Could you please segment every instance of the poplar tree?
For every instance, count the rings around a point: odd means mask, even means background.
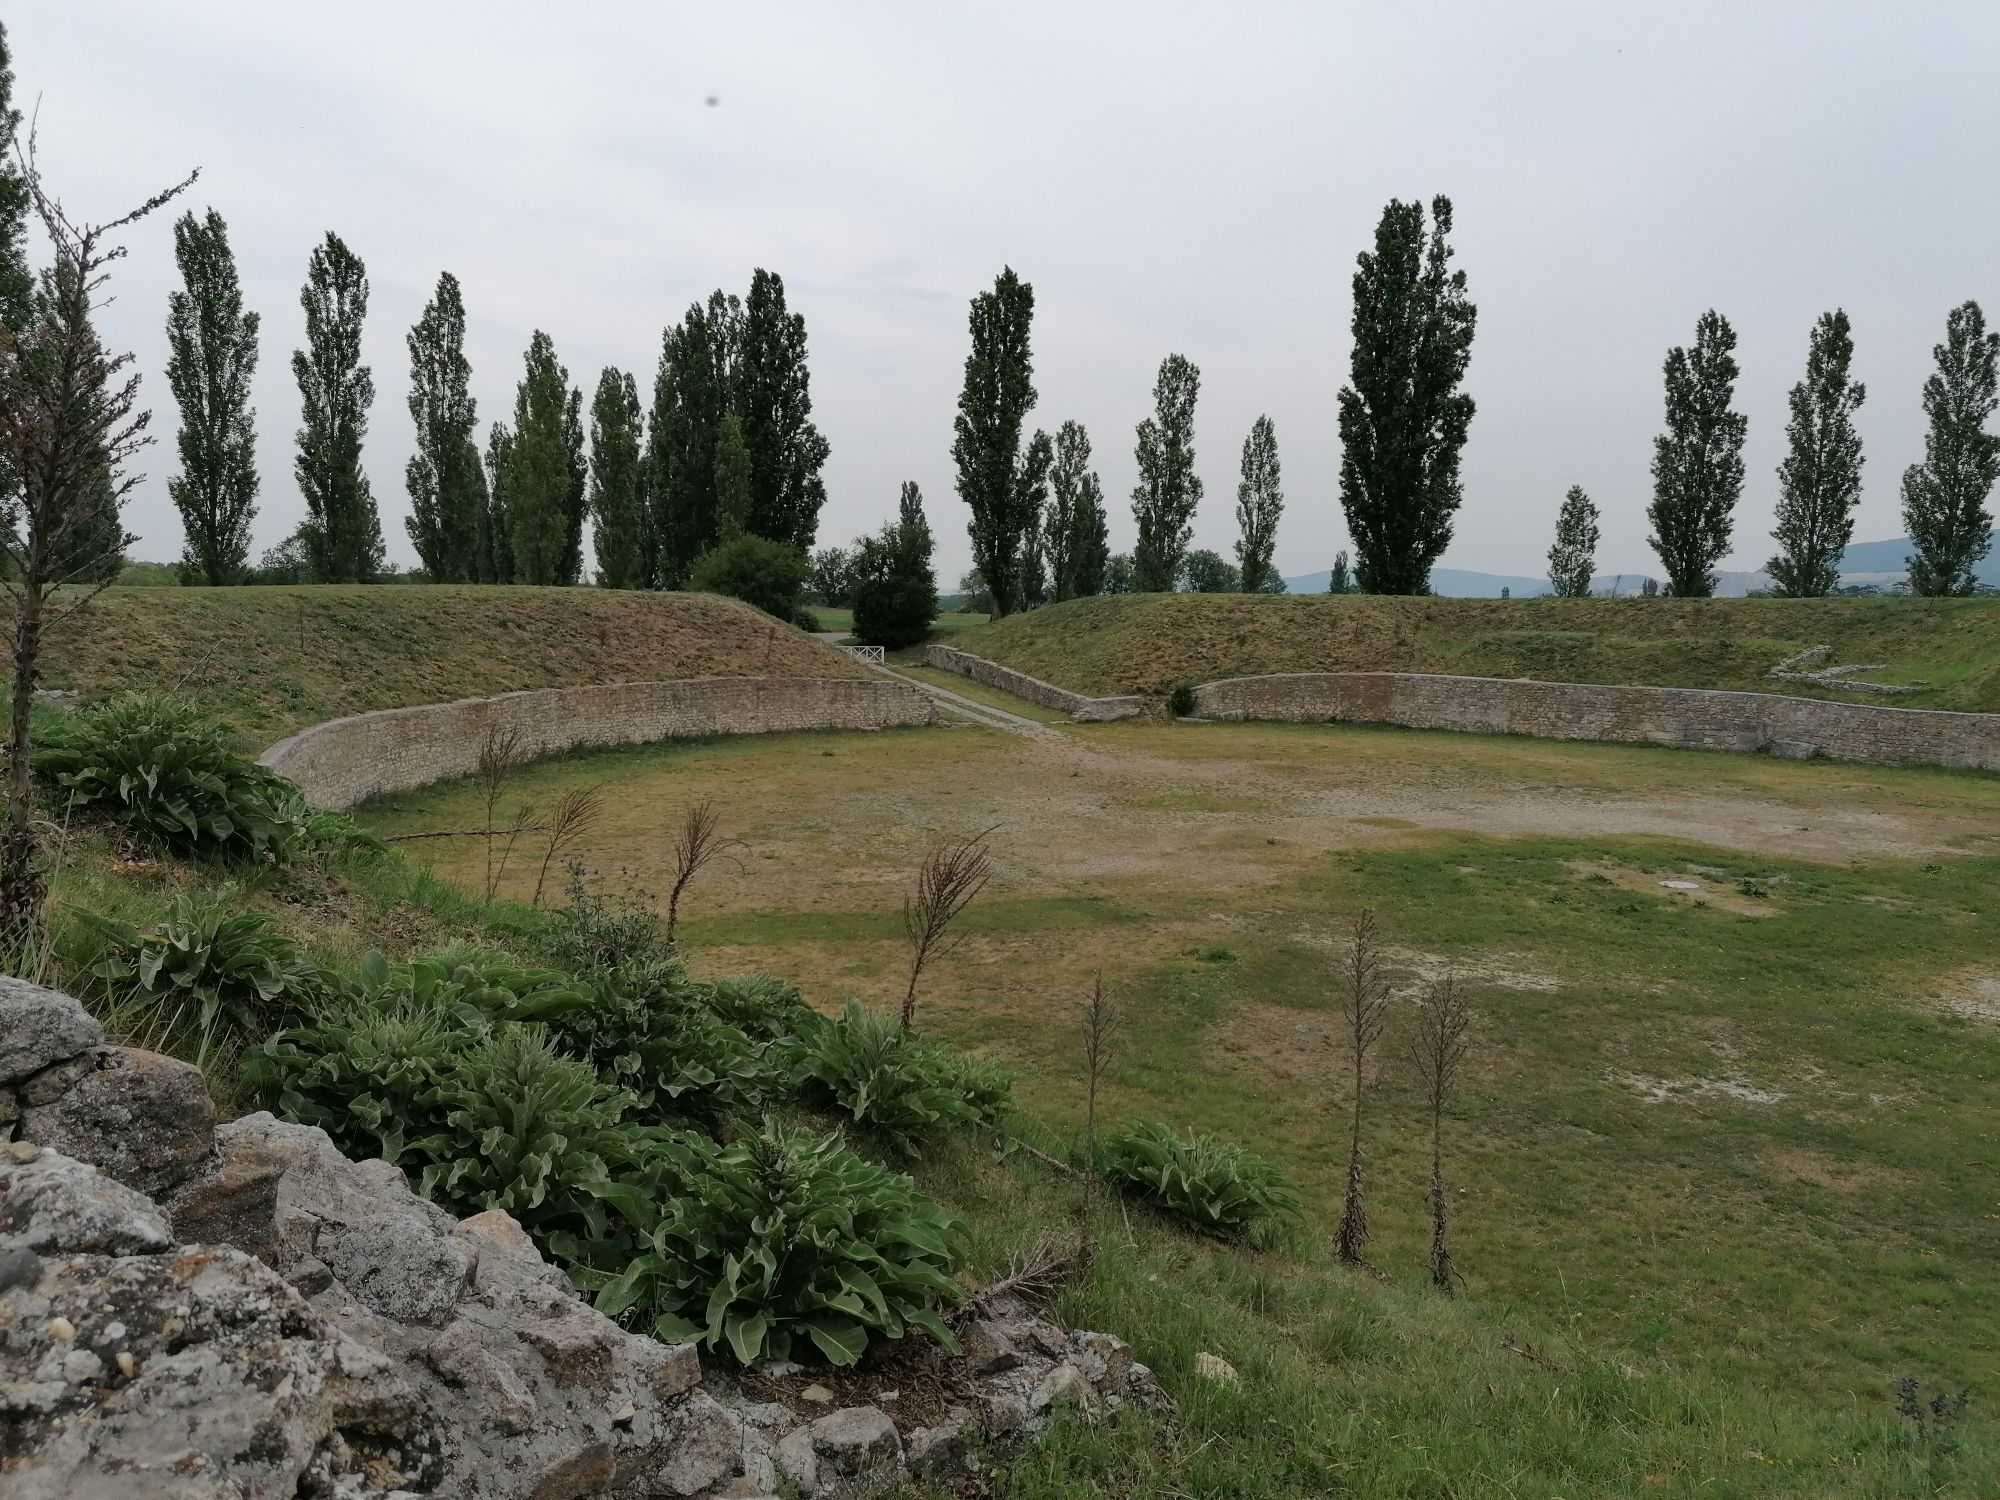
[[[175,224],[175,255],[183,286],[169,296],[167,381],[182,415],[177,441],[182,473],[169,479],[168,491],[182,519],[184,538],[180,569],[183,582],[219,585],[241,582],[245,571],[258,486],[251,387],[258,359],[259,315],[245,310],[224,219],[211,207],[201,219],[188,212]]]
[[[716,540],[719,545],[747,532],[754,507],[754,484],[753,461],[746,442],[743,421],[732,409],[725,413],[718,427],[713,464],[716,518]]]
[[[1922,596],[1971,595],[1976,585],[1975,568],[1992,547],[1993,516],[1985,504],[2000,474],[2000,437],[1986,429],[1996,407],[1996,366],[2000,364],[2000,333],[1988,333],[1979,303],[1968,301],[1949,312],[1946,341],[1933,349],[1937,368],[1924,387],[1923,406],[1930,425],[1925,438],[1925,461],[1906,470],[1903,483],[1903,514],[1914,549],[1908,560],[1911,589]]]
[[[1664,367],[1667,430],[1656,439],[1653,466],[1654,498],[1647,512],[1654,531],[1649,540],[1666,569],[1674,596],[1707,597],[1713,593],[1715,565],[1727,551],[1745,472],[1741,454],[1747,431],[1747,418],[1732,408],[1738,366],[1732,354],[1737,339],[1728,321],[1710,308],[1698,321],[1694,345],[1670,349]]]
[[[1590,594],[1599,535],[1599,511],[1581,487],[1573,485],[1567,491],[1559,512],[1554,542],[1548,555],[1549,576],[1553,595],[1566,598],[1587,598]]]
[[[1102,591],[1104,570],[1109,556],[1101,488],[1096,473],[1090,469],[1091,445],[1085,427],[1074,421],[1064,421],[1055,436],[1050,474],[1051,503],[1046,529],[1052,598],[1057,601],[1093,595]]]
[[[525,357],[525,374],[517,389],[515,418],[505,471],[504,508],[514,582],[544,586],[562,582],[567,545],[569,497],[573,479],[567,423],[568,374],[557,359],[549,336],[537,329]]]
[[[365,265],[331,230],[312,252],[301,300],[306,322],[306,348],[293,353],[292,368],[301,393],[303,420],[297,435],[296,477],[308,509],[299,533],[311,576],[318,582],[349,583],[370,581],[382,570],[383,546],[375,500],[360,461],[374,389],[370,369],[361,363],[361,336],[369,294]]]
[[[481,582],[503,584],[515,582],[513,554],[507,516],[507,479],[513,451],[513,434],[505,424],[496,422],[490,427],[485,457],[487,496],[484,523],[481,530],[480,556]]]
[[[1855,511],[1860,497],[1862,444],[1852,418],[1865,399],[1865,387],[1850,378],[1853,347],[1848,316],[1840,309],[1820,315],[1811,334],[1805,378],[1793,387],[1789,397],[1788,454],[1779,468],[1780,492],[1773,535],[1781,550],[1764,566],[1782,596],[1817,597],[1829,594],[1839,582],[1841,557],[1852,538]]]
[[[1049,601],[1049,584],[1045,532],[1049,492],[1049,474],[1053,459],[1052,443],[1047,433],[1038,429],[1027,445],[1017,477],[1019,513],[1025,518],[1022,535],[1020,579],[1017,597],[1021,608],[1038,608]]]
[[[929,528],[919,485],[914,481],[907,480],[901,483],[898,505],[898,524],[907,527],[921,527],[928,532]]]
[[[812,547],[826,493],[821,472],[831,449],[810,418],[812,408],[804,318],[787,310],[782,277],[758,267],[743,308],[739,349],[725,347],[734,365],[734,404],[741,414],[743,442],[749,457],[751,498],[745,525],[749,531],[805,553]]]
[[[590,509],[593,520],[598,585],[616,589],[649,588],[654,572],[653,539],[646,512],[642,470],[642,434],[643,412],[634,377],[609,366],[602,371],[593,398],[591,417]]]
[[[1351,577],[1349,554],[1345,548],[1338,552],[1330,573],[1328,595],[1344,595],[1355,591]]]
[[[474,582],[479,580],[479,539],[484,485],[472,436],[476,428],[476,404],[469,391],[470,366],[464,352],[465,316],[459,282],[450,272],[441,273],[434,295],[405,339],[412,364],[408,404],[416,435],[416,452],[406,463],[406,486],[413,510],[405,525],[423,566],[433,582]]]
[[[588,459],[581,387],[570,387],[565,401],[563,433],[568,476],[568,484],[563,497],[563,545],[553,582],[564,585],[577,585],[582,579],[583,544],[588,512]]]
[[[1474,411],[1473,398],[1460,389],[1469,363],[1477,310],[1467,296],[1465,272],[1451,270],[1452,200],[1434,196],[1428,233],[1422,204],[1392,199],[1378,220],[1373,251],[1362,253],[1353,277],[1351,380],[1339,393],[1339,427],[1343,448],[1340,482],[1341,503],[1354,544],[1356,581],[1369,594],[1428,594],[1430,571],[1453,537],[1453,516],[1463,501],[1459,462]]]
[[[1199,388],[1199,369],[1180,354],[1171,354],[1161,363],[1154,390],[1155,414],[1138,424],[1135,456],[1139,475],[1131,500],[1138,533],[1133,555],[1135,592],[1170,592],[1175,589],[1192,532],[1191,522],[1204,492],[1201,479],[1194,474],[1193,419]]]
[[[702,305],[688,308],[680,324],[665,331],[656,379],[647,450],[646,471],[657,549],[658,585],[668,588],[683,587],[695,560],[717,543],[719,532],[715,487],[716,438],[729,406],[729,329],[726,305],[720,325]]]
[[[971,340],[955,422],[952,453],[957,469],[957,490],[970,511],[969,532],[975,565],[988,586],[994,618],[1003,617],[1016,609],[1022,547],[1029,518],[1020,509],[1027,497],[1019,483],[1021,428],[1036,401],[1030,341],[1034,302],[1033,288],[1006,266],[990,291],[973,297],[968,321]]]
[[[1275,576],[1272,566],[1276,528],[1283,509],[1281,473],[1274,426],[1267,415],[1259,415],[1246,439],[1241,453],[1241,475],[1237,495],[1237,517],[1240,535],[1235,547],[1241,592],[1263,593]]]

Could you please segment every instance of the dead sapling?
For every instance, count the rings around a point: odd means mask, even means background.
[[[495,838],[501,832],[496,823],[497,808],[512,776],[525,759],[520,731],[490,727],[478,755],[475,772],[484,807],[485,881],[485,900],[490,903],[497,892],[499,873],[504,872],[505,855],[496,871]],[[526,815],[515,818],[515,828],[508,831],[507,851],[511,852],[520,825],[528,821]]]
[[[904,924],[911,946],[911,965],[900,1017],[903,1032],[913,1032],[919,983],[923,972],[934,962],[952,952],[963,940],[965,934],[950,932],[954,922],[989,880],[992,872],[991,853],[987,841],[994,829],[990,828],[977,834],[934,847],[920,865],[915,890],[904,903]]]
[[[1388,987],[1382,971],[1374,915],[1365,910],[1355,919],[1342,972],[1344,1013],[1347,1020],[1352,1068],[1352,1095],[1347,1172],[1342,1212],[1334,1244],[1341,1263],[1366,1268],[1365,1250],[1369,1237],[1361,1146],[1364,1085],[1367,1056],[1381,1036],[1389,1000]]]
[[[1469,1010],[1455,974],[1448,974],[1432,986],[1405,1046],[1416,1069],[1429,1113],[1431,1166],[1428,1194],[1432,1218],[1430,1276],[1435,1287],[1450,1294],[1460,1280],[1448,1245],[1449,1208],[1442,1162],[1442,1120],[1468,1051]]]
[[[1106,993],[1100,973],[1094,980],[1091,996],[1083,1011],[1081,1029],[1086,1075],[1086,1093],[1082,1148],[1082,1188],[1079,1217],[1082,1252],[1086,1260],[1095,1254],[1095,1211],[1100,1178],[1096,1134],[1097,1108],[1101,1087],[1109,1067],[1120,1020],[1114,1000]]]
[[[670,945],[675,941],[680,901],[687,888],[713,861],[744,849],[742,841],[723,835],[712,801],[704,800],[689,806],[685,811],[673,845],[673,880],[668,895],[665,938]]]
[[[557,802],[546,828],[549,836],[540,864],[532,904],[539,910],[549,869],[556,859],[588,835],[602,815],[603,807],[601,787],[593,785],[568,791]]]
[[[0,474],[4,474],[4,524],[0,524],[0,583],[11,601],[11,687],[5,761],[6,817],[0,832],[0,962],[24,963],[40,944],[46,884],[31,775],[33,706],[46,639],[117,577],[124,550],[133,540],[120,513],[140,477],[129,466],[152,440],[131,353],[112,354],[100,341],[94,319],[107,304],[110,268],[126,254],[119,235],[165,205],[192,184],[194,176],[153,195],[123,215],[98,224],[73,217],[40,172],[33,129],[23,141],[11,118],[0,123],[16,165],[15,187],[45,234],[51,263],[24,294],[20,317],[0,320]]]

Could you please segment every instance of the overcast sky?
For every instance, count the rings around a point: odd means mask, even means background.
[[[754,265],[779,271],[809,331],[815,417],[832,444],[820,542],[843,541],[892,515],[901,479],[921,482],[950,582],[970,560],[949,451],[970,299],[1007,263],[1035,285],[1036,425],[1087,424],[1105,486],[1115,547],[1131,545],[1132,439],[1163,355],[1180,351],[1199,365],[1197,543],[1229,552],[1240,443],[1260,411],[1276,421],[1288,500],[1276,557],[1287,574],[1324,568],[1346,539],[1337,499],[1336,393],[1346,373],[1352,264],[1388,198],[1449,194],[1479,322],[1468,385],[1476,399],[1452,566],[1539,576],[1562,491],[1581,482],[1605,511],[1602,571],[1653,569],[1643,514],[1665,352],[1713,305],[1736,324],[1750,437],[1734,568],[1764,560],[1789,387],[1801,374],[1812,319],[1838,304],[1853,317],[1868,463],[1857,539],[1899,535],[1898,477],[1921,453],[1920,389],[1949,306],[1976,297],[2000,321],[2000,11],[1994,0],[1582,3],[1174,4],[531,4],[500,0],[29,0],[6,7],[20,102],[40,105],[43,168],[74,210],[102,218],[199,166],[189,204],[227,217],[249,304],[263,314],[258,550],[281,540],[303,514],[291,463],[299,403],[288,360],[304,333],[298,294],[310,248],[333,228],[366,260],[373,290],[365,348],[378,387],[366,457],[391,556],[406,562],[407,332],[444,268],[463,282],[480,425],[510,417],[524,347],[542,327],[586,394],[605,364],[635,371],[649,394],[663,325],[716,286],[743,291]],[[166,297],[175,280],[168,218],[135,231],[103,327],[110,344],[136,352],[159,435],[129,517],[143,558],[178,556],[179,524],[166,494],[177,415],[164,381]]]

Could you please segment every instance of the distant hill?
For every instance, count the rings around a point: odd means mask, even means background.
[[[1908,537],[1853,544],[1842,556],[1842,580],[1850,584],[1874,583],[1886,589],[1906,576],[1906,559],[1912,547]],[[1548,591],[1547,579],[1440,567],[1432,571],[1432,592],[1442,597],[1499,598],[1504,587],[1516,598],[1533,598]],[[1717,596],[1739,597],[1770,587],[1770,577],[1761,571],[1731,571],[1718,575]],[[1660,576],[1657,561],[1624,575],[1601,575],[1593,579],[1593,592],[1610,592],[1616,583],[1620,593],[1637,593],[1644,576]],[[1297,594],[1325,593],[1331,578],[1330,569],[1284,579],[1289,592]],[[1980,582],[2000,588],[2000,541],[1974,571]]]
[[[1078,599],[983,624],[954,636],[951,644],[1062,686],[1089,693],[1160,692],[1176,682],[1291,671],[1405,671],[1592,683],[1641,684],[1781,692],[1799,688],[1766,676],[1772,665],[1810,646],[1829,645],[1836,663],[1882,663],[1877,681],[1929,684],[1926,691],[1893,700],[1898,706],[2000,711],[2000,599],[1654,600],[1621,599],[1488,601],[1479,599],[1151,594]]]
[[[123,691],[177,689],[194,696],[261,746],[307,724],[346,714],[537,688],[706,676],[851,677],[867,675],[850,657],[747,605],[711,595],[552,587],[401,585],[389,586],[115,587],[98,596],[82,619],[51,638],[44,664],[47,685],[97,696]]]

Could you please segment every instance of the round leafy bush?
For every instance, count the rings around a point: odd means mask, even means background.
[[[1198,707],[1194,685],[1185,681],[1176,681],[1169,686],[1167,694],[1169,712],[1176,718],[1194,716]]]
[[[849,1000],[838,1018],[816,1018],[795,1044],[791,1080],[808,1106],[838,1111],[906,1156],[915,1155],[924,1136],[941,1125],[992,1122],[1003,1109],[1012,1078],[996,1066],[965,1058],[902,1032],[896,1017],[866,1012],[857,1000]]]
[[[259,1038],[298,1014],[321,990],[322,978],[263,913],[231,911],[232,887],[208,895],[178,894],[164,919],[150,930],[83,910],[74,911],[75,935],[64,943],[66,961],[99,982],[114,1002],[146,1005],[174,1011],[205,1040],[224,1024]]]
[[[308,812],[295,787],[276,774],[234,753],[224,728],[181,698],[134,694],[82,709],[50,730],[34,757],[34,773],[57,792],[69,810],[109,812],[143,837],[177,853],[224,859],[255,857],[291,858],[306,844]]]
[[[952,1275],[962,1261],[965,1227],[908,1181],[845,1150],[837,1138],[770,1124],[753,1137],[727,1146],[689,1135],[663,1144],[654,1163],[655,1181],[600,1184],[598,1190],[637,1230],[642,1248],[627,1262],[576,1278],[596,1290],[596,1306],[610,1317],[626,1317],[663,1340],[693,1339],[746,1365],[814,1350],[834,1365],[849,1365],[861,1358],[873,1337],[894,1339],[917,1327],[955,1346],[936,1309],[961,1295]]]
[[[1106,1139],[1101,1167],[1107,1179],[1122,1189],[1145,1198],[1203,1231],[1222,1236],[1240,1236],[1267,1220],[1297,1215],[1299,1204],[1276,1167],[1263,1158],[1207,1134],[1191,1132],[1184,1138],[1158,1122],[1143,1122]]]
[[[705,553],[694,562],[687,587],[692,591],[719,594],[739,599],[790,625],[796,620],[809,569],[804,555],[787,545],[746,533]]]

